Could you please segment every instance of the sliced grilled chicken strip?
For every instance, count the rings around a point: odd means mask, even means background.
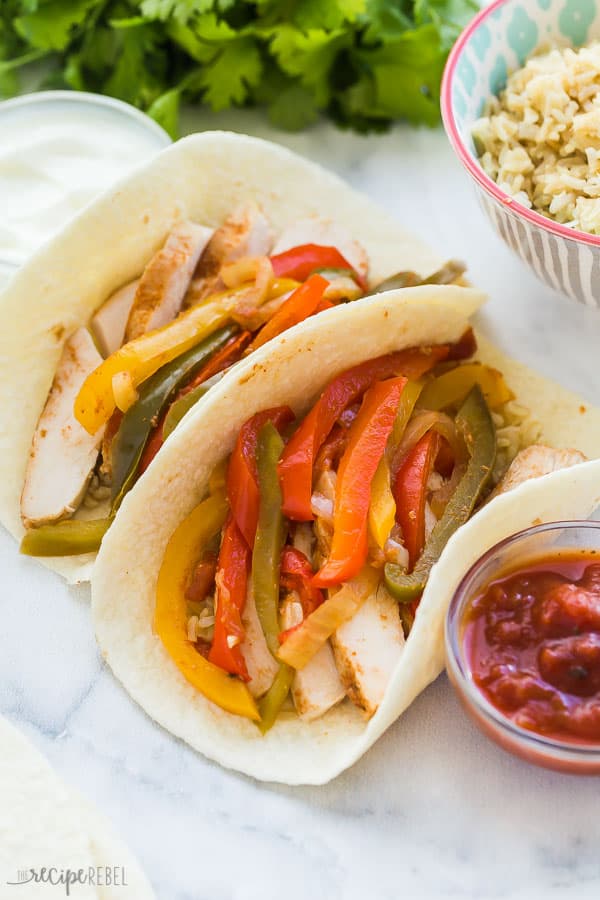
[[[321,716],[345,697],[346,692],[338,674],[330,644],[327,642],[317,653],[304,668],[295,674],[291,690],[293,700],[298,716],[307,721],[311,721]],[[296,594],[292,591],[283,602],[281,614],[283,630],[285,630],[299,624],[303,618],[302,606]]]
[[[139,281],[136,279],[118,290],[110,296],[95,314],[91,320],[90,327],[98,348],[104,357],[111,355],[123,344],[126,326],[135,297]]]
[[[383,697],[394,669],[401,655],[405,642],[397,603],[381,584],[376,593],[365,601],[351,620],[339,627],[331,639],[336,666],[349,698],[370,718],[376,711]]]
[[[272,256],[297,246],[311,243],[324,246],[333,246],[338,250],[360,275],[367,278],[369,265],[367,253],[358,241],[354,240],[346,228],[332,220],[315,216],[306,219],[300,220],[284,229],[278,238],[272,251]]]
[[[242,621],[245,631],[245,635],[240,647],[250,678],[248,687],[253,696],[259,697],[266,693],[272,683],[279,668],[279,664],[273,657],[269,651],[259,619],[251,587],[249,584],[247,594],[246,601],[242,615]]]
[[[258,208],[253,206],[245,206],[232,213],[220,227],[216,229],[200,258],[184,303],[186,307],[193,306],[212,294],[224,289],[225,286],[219,276],[223,264],[244,257],[264,256],[269,253],[272,243],[272,235],[269,221]]]
[[[519,451],[506,472],[496,487],[490,498],[506,492],[533,478],[539,477],[561,469],[573,466],[587,460],[586,456],[576,449],[558,449],[543,445],[536,444]]]
[[[84,380],[102,361],[90,333],[82,327],[66,341],[47,400],[33,437],[21,500],[21,515],[26,528],[69,517],[76,510],[82,499],[96,463],[104,429],[100,429],[94,436],[90,436],[74,417],[74,402]]]
[[[163,247],[155,254],[146,267],[140,279],[125,330],[125,340],[129,341],[151,330],[161,327],[174,319],[181,309],[183,301],[191,281],[194,270],[201,255],[213,235],[212,229],[186,221],[177,225],[170,233]]]

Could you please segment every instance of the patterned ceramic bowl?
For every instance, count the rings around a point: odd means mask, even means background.
[[[503,191],[485,173],[478,161],[471,137],[472,126],[482,112],[488,98],[502,89],[510,72],[521,66],[538,45],[566,39],[575,47],[600,38],[600,4],[593,0],[496,0],[479,14],[460,36],[451,53],[446,66],[442,88],[442,113],[445,127],[453,148],[475,182],[482,207],[503,240],[550,286],[587,305],[600,307],[600,237],[568,228],[524,207]]]

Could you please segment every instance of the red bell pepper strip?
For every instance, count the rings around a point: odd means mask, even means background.
[[[278,335],[304,320],[315,312],[322,299],[329,282],[320,275],[316,274],[309,277],[307,281],[296,289],[258,333],[250,346],[249,351],[253,351]]]
[[[312,584],[312,579],[314,574],[312,566],[305,554],[297,548],[286,546],[281,555],[280,583],[287,590],[293,590],[298,593],[303,610],[304,619],[324,602],[324,596],[321,590]]]
[[[280,574],[280,584],[285,590],[294,591],[298,594],[302,606],[303,620],[324,602],[324,593],[312,584],[312,579],[314,574],[312,566],[305,554],[297,548],[286,546],[282,552]],[[296,625],[279,633],[279,643],[283,643],[287,638],[300,625]]]
[[[336,424],[325,442],[320,449],[315,461],[314,470],[315,478],[318,478],[319,474],[326,470],[336,469],[339,462],[347,446],[349,437],[349,425],[347,426]]]
[[[331,301],[323,297],[314,312],[316,314],[321,312],[332,308],[338,304]]]
[[[245,681],[250,680],[240,646],[245,634],[241,619],[241,615],[246,600],[247,582],[250,563],[250,551],[231,514],[224,527],[216,575],[215,616],[214,637],[208,657],[209,661],[232,674],[237,675]]]
[[[231,338],[229,342],[212,356],[205,365],[177,394],[177,399],[188,393],[196,387],[230,366],[241,357],[252,336],[251,331],[242,331],[241,333]]]
[[[469,358],[474,354],[477,349],[477,342],[472,328],[468,327],[456,343],[450,345],[449,351],[447,359],[450,361],[456,361]]]
[[[206,597],[213,589],[218,561],[217,555],[212,553],[204,556],[197,564],[195,568],[191,579],[185,591],[185,595],[186,599],[192,602],[200,603],[204,601]]]
[[[401,351],[369,360],[346,371],[333,380],[323,392],[320,398],[287,443],[278,468],[282,495],[282,511],[287,518],[298,521],[312,521],[311,501],[314,466],[317,454],[338,419],[347,407],[362,397],[366,389],[375,381],[399,375],[415,380],[448,356],[449,345],[438,345],[426,348]]]
[[[338,467],[335,496],[333,534],[329,557],[313,579],[315,587],[328,587],[348,580],[358,574],[365,564],[368,552],[367,523],[371,494],[371,483],[384,452],[393,427],[401,395],[408,380],[403,376],[375,383],[366,393],[360,410],[350,430],[349,442]]]
[[[230,366],[240,358],[251,337],[251,332],[245,331],[234,337],[212,357],[192,379],[176,395],[174,402],[202,383]],[[141,457],[138,469],[138,477],[143,474],[159,451],[164,443],[163,434],[163,426],[170,407],[167,408],[160,417],[145,446]]]
[[[139,477],[144,473],[160,450],[164,442],[163,437],[163,426],[166,416],[166,410],[160,416],[156,426],[152,431],[143,450],[138,467],[137,477]]]
[[[258,435],[263,425],[270,420],[279,431],[295,418],[289,406],[281,406],[259,412],[249,419],[241,428],[230,458],[227,475],[227,494],[233,516],[249,548],[253,548],[258,518],[259,498],[258,477],[256,459]]]
[[[348,269],[364,292],[368,288],[365,278],[359,274],[341,253],[334,247],[309,243],[292,248],[271,257],[274,274],[278,277],[288,277],[300,281],[304,281],[318,269]]]
[[[396,518],[401,528],[405,545],[408,551],[411,571],[420,556],[425,542],[425,510],[428,481],[433,469],[440,444],[440,435],[431,429],[420,439],[411,451],[398,471],[393,487],[393,493],[396,504]]]

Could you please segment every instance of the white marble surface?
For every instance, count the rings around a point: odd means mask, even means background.
[[[127,697],[98,659],[89,614],[87,588],[69,589],[58,578],[18,555],[12,539],[0,532],[1,593],[0,666],[0,710],[25,731],[67,781],[81,789],[106,814],[143,863],[161,900],[303,900],[308,897],[428,900],[445,897],[478,900],[584,900],[600,897],[598,779],[580,779],[543,772],[513,759],[482,737],[464,716],[444,676],[430,687],[360,763],[324,788],[292,789],[257,784],[210,764],[156,726]],[[541,285],[494,235],[477,206],[473,192],[440,131],[412,131],[399,127],[386,136],[360,138],[323,125],[297,137],[273,132],[257,114],[195,118],[195,128],[230,127],[277,140],[331,168],[378,201],[407,226],[450,256],[466,259],[472,279],[491,294],[482,322],[502,348],[599,404],[598,355],[600,316],[557,296]]]

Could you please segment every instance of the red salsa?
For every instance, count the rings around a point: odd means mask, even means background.
[[[554,739],[581,742],[600,742],[600,556],[592,551],[585,553],[564,553],[534,560],[529,565],[507,572],[490,583],[467,605],[462,633],[465,650],[475,683],[491,703],[518,726]]]

